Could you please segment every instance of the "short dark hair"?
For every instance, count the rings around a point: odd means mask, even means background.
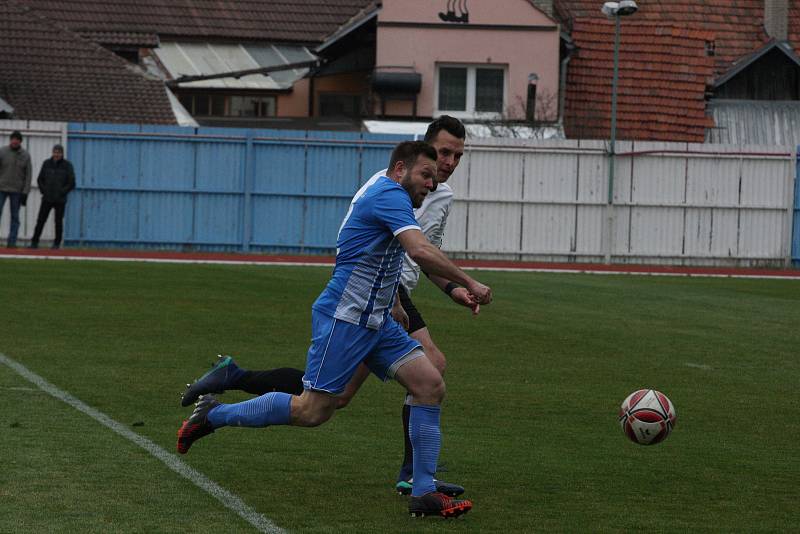
[[[16,139],[20,141],[22,141],[23,137],[20,131],[16,130],[10,134],[10,139]]]
[[[428,143],[432,142],[438,133],[443,129],[458,139],[465,139],[466,135],[466,131],[462,122],[457,118],[447,115],[442,115],[429,124],[424,139]]]
[[[399,161],[403,161],[407,168],[413,167],[413,166],[421,154],[434,161],[437,161],[437,154],[435,149],[430,145],[423,141],[405,141],[396,146],[392,153],[389,165],[389,171],[390,173]]]

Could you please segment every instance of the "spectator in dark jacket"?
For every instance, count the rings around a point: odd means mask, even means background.
[[[68,193],[75,188],[75,178],[73,166],[68,160],[64,159],[64,150],[62,145],[56,144],[53,148],[52,157],[44,161],[37,180],[42,197],[41,204],[33,237],[31,243],[31,248],[37,248],[42,231],[51,209],[55,209],[55,239],[51,248],[56,249],[60,247],[63,235],[63,221]]]

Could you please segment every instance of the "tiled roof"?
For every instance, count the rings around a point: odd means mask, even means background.
[[[368,4],[371,0],[72,0],[67,4],[61,0],[18,0],[36,9],[45,16],[57,14],[60,22],[73,31],[82,32],[123,32],[154,33],[162,37],[187,37],[209,39],[280,41],[302,43],[318,43]]]
[[[713,59],[705,54],[706,42],[712,38],[709,32],[688,30],[677,27],[639,23],[625,20],[621,34],[617,122],[617,139],[703,141],[706,127],[713,125],[706,115],[704,93],[713,71]],[[567,83],[565,127],[568,138],[607,138],[610,132],[611,90],[613,67],[614,24],[608,20],[586,21],[578,18],[573,25],[573,38],[578,50],[569,63]]]
[[[737,59],[752,52],[769,40],[763,29],[764,0],[637,0],[639,10],[630,19],[640,23],[667,24],[678,26],[688,29],[712,31],[715,37],[715,74],[726,72]],[[602,0],[555,0],[555,8],[560,20],[566,23],[568,30],[577,19],[601,20],[605,18],[600,11]],[[799,0],[790,0],[791,8],[797,13]],[[800,17],[794,20],[795,31],[800,30]]]
[[[705,99],[706,85],[730,70],[733,65],[763,46],[769,39],[763,28],[764,0],[637,0],[639,9],[635,15],[622,19],[622,51],[620,63],[618,137],[645,140],[675,140],[703,142],[703,128],[714,124],[705,115]],[[608,138],[610,121],[610,93],[613,51],[613,24],[600,13],[601,0],[555,0],[556,15],[577,46],[577,51],[568,68],[565,120],[565,129],[569,137]],[[800,45],[800,0],[789,0],[789,39],[796,51]],[[713,56],[709,56],[707,48],[712,48]]]
[[[163,82],[146,77],[136,68],[114,54],[40,16],[13,0],[0,0],[0,96],[13,106],[16,119],[176,124]]]
[[[101,44],[105,44],[129,46],[148,48],[156,48],[159,44],[158,36],[154,33],[130,32],[85,31],[80,31],[79,34],[83,37],[91,41]]]
[[[796,51],[800,53],[800,0],[789,0],[789,9],[788,32],[789,41],[793,44]]]

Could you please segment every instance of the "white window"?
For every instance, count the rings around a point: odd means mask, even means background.
[[[502,66],[484,65],[457,65],[439,64],[437,70],[437,114],[445,113],[462,118],[496,118],[501,115],[505,107],[505,88],[506,68]]]

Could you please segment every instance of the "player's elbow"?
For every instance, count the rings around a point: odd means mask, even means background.
[[[427,261],[431,256],[429,248],[425,243],[421,243],[416,245],[409,250],[406,251],[409,257],[416,263],[421,266],[424,266],[427,262]]]

